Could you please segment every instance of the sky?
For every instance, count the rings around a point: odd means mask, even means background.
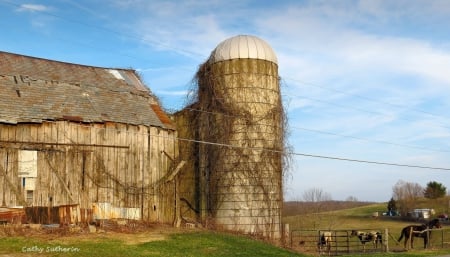
[[[437,181],[450,189],[450,68],[450,0],[361,0],[321,1],[281,0],[277,1],[255,0],[188,0],[184,1],[140,0],[60,0],[56,1],[20,0],[0,0],[0,51],[8,52],[85,65],[115,68],[129,68],[137,70],[145,83],[160,100],[163,107],[170,112],[182,109],[193,86],[192,80],[200,64],[206,61],[216,46],[225,39],[238,35],[254,35],[264,40],[272,47],[278,58],[281,92],[289,123],[288,132],[291,160],[284,184],[284,200],[303,200],[304,193],[312,189],[321,189],[335,200],[344,200],[352,197],[362,201],[388,202],[391,197],[393,186],[399,181],[417,183],[424,187],[431,181]]]

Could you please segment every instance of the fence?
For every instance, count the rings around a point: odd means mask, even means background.
[[[337,256],[347,254],[365,254],[369,255],[378,252],[394,252],[405,251],[404,237],[400,243],[396,241],[398,240],[400,231],[384,229],[358,229],[359,232],[369,232],[373,231],[378,232],[381,239],[378,241],[374,240],[360,239],[358,236],[352,235],[352,230],[291,230],[288,244],[290,248],[296,251],[308,254],[317,254],[320,256]],[[428,248],[435,249],[450,249],[450,228],[444,228],[440,229],[433,229],[428,232],[432,232]],[[424,242],[423,238],[415,237],[413,241],[412,247],[416,249],[424,249]],[[329,248],[326,244],[321,245],[321,235],[325,232],[330,232],[330,236]],[[407,250],[411,248],[410,239],[406,245]]]

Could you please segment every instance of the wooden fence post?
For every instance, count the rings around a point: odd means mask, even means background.
[[[389,243],[388,239],[389,231],[387,227],[385,230],[384,242],[382,242],[385,247],[385,252],[389,252],[389,246],[388,241]]]
[[[408,241],[409,239],[409,249],[412,249],[413,247],[413,242],[412,237],[414,236],[413,233],[413,227],[410,227],[410,231]]]
[[[282,234],[282,238],[283,244],[284,246],[288,245],[288,242],[290,242],[289,248],[290,247],[292,247],[292,241],[290,239],[290,228],[288,223],[285,223],[287,224],[283,224],[285,225],[281,227],[283,228]]]

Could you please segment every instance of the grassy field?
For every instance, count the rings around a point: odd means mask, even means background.
[[[193,256],[197,257],[208,256],[287,256],[298,257],[317,256],[317,252],[303,253],[295,252],[291,249],[285,249],[243,236],[208,231],[199,229],[189,230],[177,229],[170,227],[155,227],[145,231],[141,231],[137,233],[116,233],[112,232],[98,233],[74,233],[70,234],[44,233],[40,232],[28,237],[26,233],[0,233],[0,256],[10,257],[21,256],[75,256],[79,257],[88,256],[175,256]],[[387,228],[392,231],[393,237],[398,237],[401,228],[411,223],[386,217],[372,218],[372,213],[384,210],[386,204],[369,204],[352,208],[322,212],[318,214],[311,213],[284,217],[283,221],[290,224],[291,231],[309,229],[313,230],[326,229],[332,230],[371,229],[381,230]],[[364,256],[385,257],[391,256],[402,257],[439,256],[450,254],[450,249],[440,249],[424,250],[419,247],[415,250],[404,251],[402,247],[391,244],[393,252],[387,253],[371,253]],[[361,256],[361,254],[341,256],[352,257]]]
[[[79,257],[88,256],[96,256],[100,257],[105,256],[117,257],[128,256],[161,256],[174,257],[181,256],[186,257],[219,256],[240,256],[244,257],[257,256],[303,256],[305,255],[296,254],[288,250],[276,247],[266,243],[241,236],[203,231],[172,233],[156,240],[152,240],[148,242],[136,242],[124,239],[117,235],[105,237],[69,237],[55,238],[51,239],[40,237],[3,237],[0,241],[0,257],[4,254],[9,257],[12,256],[69,256]]]
[[[104,237],[105,236],[87,237],[66,237],[49,239],[40,237],[3,237],[0,241],[0,256],[65,256],[72,257],[97,256],[101,257],[106,256],[166,256],[174,257],[181,256],[185,257],[236,256],[248,257],[259,256],[277,256],[306,257],[310,255],[295,253],[291,251],[273,246],[259,241],[240,236],[202,231],[194,232],[174,233],[159,239],[146,242],[131,242],[117,235]],[[411,257],[434,256],[442,255],[449,252],[441,251],[432,251],[418,250],[409,252],[395,253],[371,254],[366,256],[383,257],[391,256],[402,257]],[[355,255],[344,255],[348,257],[361,256],[361,254]]]
[[[444,249],[437,249],[437,246],[431,250],[423,250],[423,240],[419,238],[415,240],[415,250],[404,251],[403,244],[398,244],[395,239],[399,238],[401,229],[406,226],[412,224],[419,224],[417,222],[401,220],[400,218],[387,217],[379,216],[375,219],[373,215],[376,211],[381,215],[382,211],[386,209],[386,203],[376,203],[357,207],[338,210],[304,214],[284,217],[283,222],[289,224],[291,232],[294,235],[297,231],[298,238],[308,238],[308,232],[302,232],[309,230],[315,231],[320,230],[340,230],[344,231],[359,230],[374,230],[383,232],[388,228],[389,235],[390,253],[371,253],[366,256],[436,256],[450,254],[450,248]],[[441,241],[438,242],[439,236],[435,235],[432,238],[432,245],[441,245]],[[292,246],[294,249],[303,250],[294,239]],[[449,231],[446,231],[446,240],[450,241]],[[310,235],[313,235],[314,239],[317,238],[317,232],[311,232]],[[352,238],[355,244],[359,243],[357,238]],[[343,256],[361,256],[361,254],[355,255],[340,255]],[[309,248],[302,247],[308,251],[313,247]]]
[[[174,257],[181,256],[185,257],[238,256],[244,257],[263,256],[279,256],[306,257],[311,255],[300,254],[245,237],[220,233],[204,232],[195,232],[175,233],[170,235],[163,239],[141,243],[131,243],[118,237],[114,239],[110,237],[92,237],[88,238],[80,237],[70,237],[56,238],[49,240],[45,238],[13,237],[3,237],[0,241],[0,256],[65,256],[72,257],[97,256],[101,257],[106,256],[166,256]],[[383,257],[389,256],[404,257],[435,256],[447,253],[444,251],[426,251],[422,250],[399,253],[371,254],[366,256]],[[360,254],[357,255],[344,255],[348,257],[361,256]]]

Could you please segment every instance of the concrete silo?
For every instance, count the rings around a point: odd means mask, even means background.
[[[183,111],[184,127],[189,127],[186,136],[195,138],[196,143],[191,145],[188,155],[184,154],[184,158],[191,160],[193,169],[190,171],[194,186],[191,193],[186,193],[190,189],[185,186],[185,198],[196,206],[197,219],[215,228],[251,234],[275,240],[281,238],[281,215],[283,198],[282,179],[284,136],[284,113],[281,102],[277,58],[271,47],[257,36],[240,35],[228,39],[219,44],[212,52],[208,60],[201,65],[197,74],[198,93],[194,103]],[[187,174],[185,184],[189,180]]]

